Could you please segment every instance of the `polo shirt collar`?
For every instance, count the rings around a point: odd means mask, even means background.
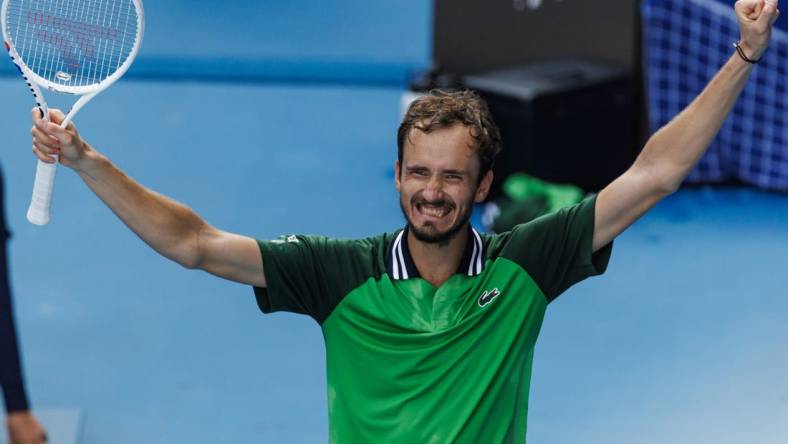
[[[395,237],[389,248],[387,259],[387,270],[388,274],[392,279],[397,280],[416,278],[420,277],[418,270],[415,265],[411,256],[407,243],[408,227],[404,227]],[[480,234],[473,228],[469,227],[469,240],[466,244],[462,259],[458,268],[455,274],[464,274],[468,276],[474,276],[478,275],[483,271],[485,254],[484,247]]]

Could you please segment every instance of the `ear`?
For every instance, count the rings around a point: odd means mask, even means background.
[[[477,187],[474,199],[475,203],[481,203],[487,196],[489,192],[494,176],[493,171],[489,170],[482,179]]]
[[[395,161],[395,186],[398,192],[401,191],[401,167],[399,161],[397,161],[399,160]]]

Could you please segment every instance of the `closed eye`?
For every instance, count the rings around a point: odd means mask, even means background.
[[[407,169],[407,171],[409,175],[413,175],[423,177],[425,177],[429,175],[429,171],[425,168],[416,167],[412,167]]]

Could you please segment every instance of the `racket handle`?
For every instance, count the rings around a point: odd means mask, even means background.
[[[36,225],[42,226],[47,225],[50,221],[50,210],[54,184],[57,168],[57,164],[58,156],[53,156],[55,159],[55,163],[51,164],[43,162],[39,160],[38,162],[33,192],[30,206],[28,210],[27,217],[28,221]]]

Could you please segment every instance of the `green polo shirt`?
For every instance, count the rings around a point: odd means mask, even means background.
[[[605,272],[612,244],[592,255],[595,197],[495,236],[472,230],[458,272],[437,288],[421,278],[409,254],[406,229],[360,240],[337,240],[315,236],[286,236],[276,241],[259,241],[268,288],[254,288],[262,312],[287,311],[309,315],[321,325],[326,346],[330,439],[331,443],[524,443],[533,352],[548,303],[576,282]]]

